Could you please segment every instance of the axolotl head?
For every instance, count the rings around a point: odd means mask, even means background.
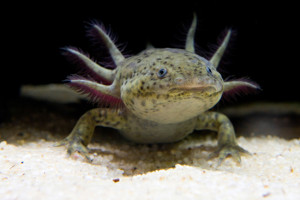
[[[122,71],[123,77],[121,83],[121,97],[126,107],[134,114],[141,118],[162,123],[174,123],[190,119],[209,109],[215,105],[220,99],[224,90],[224,83],[221,76],[211,62],[191,52],[179,49],[151,49],[143,51],[139,55],[129,58]]]

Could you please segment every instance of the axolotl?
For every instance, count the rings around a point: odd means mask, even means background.
[[[167,143],[180,141],[195,130],[212,130],[218,132],[217,149],[209,157],[218,157],[219,165],[229,154],[237,164],[241,162],[240,154],[251,154],[238,145],[236,139],[234,128],[228,117],[221,113],[210,111],[220,100],[224,92],[243,87],[258,89],[258,85],[246,80],[240,80],[224,81],[217,68],[230,39],[232,30],[228,31],[221,44],[209,60],[195,54],[194,39],[197,21],[195,14],[186,38],[185,49],[169,48],[148,48],[135,56],[125,57],[114,43],[103,27],[97,24],[93,24],[91,29],[103,42],[109,51],[116,68],[106,68],[102,66],[81,51],[75,48],[65,48],[65,54],[73,57],[85,67],[88,72],[86,76],[73,75],[68,78],[68,84],[81,92],[88,93],[95,100],[108,102],[113,105],[95,108],[83,114],[69,135],[63,140],[57,143],[56,146],[66,145],[68,154],[78,152],[84,156],[87,160],[91,160],[87,146],[90,142],[96,126],[110,127],[119,130],[120,134],[129,140],[139,143]]]

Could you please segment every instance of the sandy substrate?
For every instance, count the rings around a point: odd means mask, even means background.
[[[22,102],[23,104],[17,103],[10,112],[12,118],[0,125],[0,174],[0,199],[113,199],[267,199],[300,199],[300,138],[288,139],[267,135],[253,136],[243,135],[238,137],[238,143],[253,154],[252,156],[242,156],[242,165],[238,165],[228,157],[220,167],[216,166],[216,159],[206,160],[207,156],[216,148],[216,135],[197,132],[179,143],[158,145],[141,145],[133,144],[123,139],[111,129],[97,128],[95,137],[89,147],[94,158],[93,163],[85,163],[79,155],[67,157],[65,147],[53,147],[54,142],[59,140],[66,136],[76,121],[79,114],[68,115],[74,111],[63,108],[57,108],[42,105]]]
[[[105,152],[103,155],[95,156],[94,165],[66,157],[65,148],[52,148],[53,142],[39,141],[17,146],[8,144],[4,141],[0,145],[0,161],[1,165],[0,176],[0,193],[1,199],[83,199],[87,198],[92,199],[226,199],[300,199],[300,140],[287,141],[273,137],[247,139],[239,138],[239,143],[255,155],[248,157],[243,157],[242,165],[238,166],[228,158],[218,169],[214,167],[215,160],[209,161],[205,160],[207,152],[200,149],[184,150],[175,149],[171,150],[161,150],[156,146],[131,146],[127,144],[120,145],[92,145],[92,147]],[[203,141],[207,146],[211,141]]]

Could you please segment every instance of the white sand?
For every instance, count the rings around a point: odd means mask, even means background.
[[[0,199],[88,199],[213,199],[300,199],[300,140],[295,139],[290,141],[273,137],[238,138],[238,143],[251,152],[253,156],[243,156],[241,167],[228,158],[219,168],[215,167],[216,160],[207,161],[206,158],[216,141],[208,137],[203,139],[193,136],[176,145],[132,145],[122,139],[91,144],[89,147],[98,153],[94,158],[93,164],[83,162],[79,159],[75,160],[66,156],[65,147],[52,147],[53,143],[42,140],[31,142],[18,141],[19,145],[8,144],[4,141],[0,143]],[[72,158],[81,158],[76,155]]]

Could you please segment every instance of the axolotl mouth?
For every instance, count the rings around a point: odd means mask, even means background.
[[[207,79],[198,79],[196,83],[195,81],[179,85],[169,90],[171,92],[183,92],[202,93],[206,93],[210,94],[219,93],[223,91],[223,85],[221,81],[219,80]]]

